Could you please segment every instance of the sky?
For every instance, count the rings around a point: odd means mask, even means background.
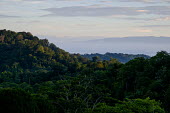
[[[4,29],[11,30],[18,32],[30,32],[34,35],[44,39],[44,38],[48,39],[50,43],[54,43],[57,46],[71,53],[104,53],[108,52],[117,53],[144,54],[151,55],[155,55],[156,52],[164,50],[165,51],[170,52],[170,46],[169,42],[170,36],[170,0],[0,0],[0,29]],[[113,40],[107,40],[113,38]]]
[[[0,29],[5,29],[12,30],[17,32],[22,31],[30,32],[35,35],[40,36],[67,38],[76,38],[83,39],[88,37],[92,38],[115,37],[142,36],[170,36],[170,31],[169,33],[170,25],[170,0],[0,0]]]

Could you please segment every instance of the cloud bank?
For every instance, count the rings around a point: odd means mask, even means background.
[[[88,16],[92,17],[99,16],[105,16],[122,15],[132,16],[146,14],[163,15],[170,15],[170,7],[168,6],[154,6],[138,7],[93,7],[77,6],[74,6],[70,7],[54,8],[52,8],[42,9],[49,12],[50,14],[44,16]]]

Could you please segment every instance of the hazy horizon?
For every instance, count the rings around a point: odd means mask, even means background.
[[[141,36],[125,37],[112,37],[106,38],[103,37],[92,39],[88,37],[86,39],[74,38],[68,38],[70,39],[56,37],[38,36],[42,39],[47,38],[49,41],[50,42],[55,44],[56,46],[61,48],[68,52],[73,53],[87,54],[94,53],[99,53],[103,54],[108,52],[112,53],[116,53],[135,54],[145,54],[151,56],[155,55],[158,51],[165,51],[170,52],[170,46],[169,41],[170,43],[170,37],[159,37],[149,36],[145,36],[139,37]]]
[[[158,51],[165,50],[169,52],[169,47],[166,41],[161,41],[156,44],[149,43],[138,43],[136,44],[132,41],[127,43],[119,41],[116,44],[111,41],[113,44],[95,42],[91,43],[85,42],[88,40],[92,40],[115,37],[119,38],[124,37],[146,37],[150,36],[157,37],[170,37],[170,0],[0,0],[1,11],[0,12],[0,29],[4,29],[11,30],[18,32],[24,31],[29,32],[36,36],[40,36],[40,38],[45,38],[49,39],[51,43],[55,43],[59,47],[69,52],[74,53],[93,53],[100,52],[98,53],[111,52],[141,54],[141,53],[145,54],[154,55]]]

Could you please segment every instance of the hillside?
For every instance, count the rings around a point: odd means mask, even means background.
[[[46,39],[40,39],[27,32],[15,32],[7,30],[0,30],[0,106],[0,110],[6,113],[155,113],[170,113],[170,83],[169,85],[170,77],[170,54],[165,51],[158,52],[155,56],[148,58],[139,57],[131,60],[126,63],[122,63],[115,59],[105,60],[99,60],[98,57],[93,57],[93,61],[83,57],[79,54],[71,54],[57,47]],[[114,54],[108,53],[105,55],[116,55]]]
[[[22,71],[27,70],[31,71],[44,70],[51,70],[54,65],[59,64],[63,65],[69,68],[69,70],[74,71],[72,67],[74,67],[71,65],[77,62],[81,63],[86,62],[87,62],[87,59],[84,58],[79,55],[72,55],[57,47],[52,43],[49,43],[47,39],[40,39],[37,37],[28,32],[16,32],[4,30],[0,30],[0,71],[2,72],[6,70],[13,71],[11,70],[13,67],[17,67],[17,71]]]
[[[115,53],[109,53],[101,54],[97,53],[95,54],[83,54],[82,56],[91,60],[92,60],[93,57],[99,57],[99,60],[111,60],[113,58],[118,60],[119,62],[126,63],[131,60],[135,58],[141,57],[145,58],[149,58],[151,57],[143,54],[139,54],[135,55],[131,54]]]

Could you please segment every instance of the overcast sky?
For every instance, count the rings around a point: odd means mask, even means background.
[[[35,35],[53,36],[60,37],[77,37],[81,38],[88,37],[115,37],[138,36],[170,36],[170,0],[0,0],[0,29],[7,29],[17,31],[28,31]]]

